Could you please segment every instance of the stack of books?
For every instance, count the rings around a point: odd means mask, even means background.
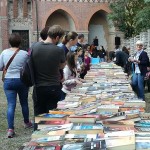
[[[100,64],[92,65],[91,69],[85,77],[86,81],[83,85],[79,85],[73,89],[71,91],[66,97],[64,101],[59,101],[58,105],[56,110],[51,110],[46,114],[42,114],[35,117],[35,121],[38,125],[38,130],[33,132],[31,137],[31,141],[23,146],[22,145],[22,149],[30,147],[34,150],[40,146],[43,149],[49,148],[55,150],[76,150],[74,149],[83,150],[121,150],[119,149],[127,150],[131,150],[140,149],[145,142],[149,149],[150,142],[147,142],[150,137],[149,130],[150,132],[150,115],[145,112],[145,101],[138,99],[132,90],[130,83],[126,78],[126,74],[122,70],[122,69],[114,64],[110,63],[102,63]]]

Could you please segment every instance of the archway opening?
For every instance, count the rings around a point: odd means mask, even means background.
[[[75,31],[75,25],[74,21],[70,15],[71,14],[69,14],[65,11],[61,9],[57,10],[50,15],[46,22],[46,25],[44,26],[49,26],[49,27],[53,25],[61,25],[64,30],[69,31]]]
[[[88,28],[89,32],[88,40],[89,44],[92,44],[93,42],[93,40],[97,35],[99,46],[103,45],[106,50],[108,46],[107,44],[109,43],[107,43],[109,38],[108,31],[109,33],[107,17],[107,12],[104,11],[104,10],[100,10],[96,12],[91,18],[89,22]]]

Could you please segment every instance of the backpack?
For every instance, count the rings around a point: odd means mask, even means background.
[[[35,84],[34,71],[33,66],[32,53],[31,54],[20,71],[20,78],[23,83],[28,87],[30,87],[34,85]]]

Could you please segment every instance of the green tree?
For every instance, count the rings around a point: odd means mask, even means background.
[[[137,33],[136,28],[137,24],[136,17],[137,13],[141,10],[144,9],[145,5],[144,0],[119,0],[114,3],[112,3],[111,2],[110,7],[112,11],[113,12],[108,15],[108,19],[111,19],[116,27],[118,27],[120,31],[124,32],[126,38],[131,37]]]
[[[147,31],[145,30],[150,29],[150,0],[145,0],[145,5],[144,9],[140,10],[137,14],[135,18],[136,20],[136,28],[135,26],[136,30],[136,34],[138,34],[142,31]]]

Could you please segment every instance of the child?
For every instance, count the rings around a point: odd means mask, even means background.
[[[76,64],[78,55],[77,57],[76,53],[70,52],[69,51],[66,58],[67,63],[64,69],[63,68],[64,76],[64,82],[62,83],[63,85],[62,89],[62,93],[61,100],[64,100],[66,96],[66,94],[70,92],[72,88],[73,88],[78,84],[82,84],[82,80],[79,79],[77,73],[77,66]]]
[[[90,59],[88,50],[86,50],[84,56],[84,73],[86,76],[87,72],[87,71],[91,70],[90,69],[91,57]]]

